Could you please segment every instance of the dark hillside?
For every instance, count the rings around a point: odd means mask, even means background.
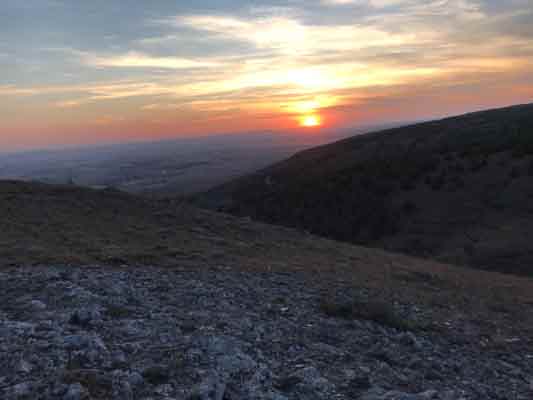
[[[533,227],[533,105],[522,105],[509,108],[487,111],[359,136],[305,151],[271,167],[208,192],[201,201],[206,205],[241,216],[247,216],[272,223],[303,229],[327,237],[485,269],[528,275],[533,274],[533,248],[530,239]]]

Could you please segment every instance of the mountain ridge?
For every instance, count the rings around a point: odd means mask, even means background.
[[[533,104],[527,104],[493,110],[483,111],[357,136],[303,151],[279,163],[216,188],[199,197],[199,203],[207,207],[276,224],[298,228],[326,237],[428,258],[434,258],[445,262],[524,275],[532,275],[533,250],[527,238],[533,230],[533,209],[528,205],[533,195],[531,181],[533,174]]]

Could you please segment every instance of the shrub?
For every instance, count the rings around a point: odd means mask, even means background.
[[[130,317],[133,313],[130,309],[124,306],[116,305],[109,305],[106,309],[106,315],[114,319],[119,319],[126,318]]]
[[[147,380],[150,383],[155,385],[159,384],[163,384],[167,382],[170,378],[170,372],[168,368],[161,366],[151,366],[146,369],[142,372],[143,378]]]
[[[328,297],[321,300],[320,307],[321,311],[325,314],[330,317],[348,319],[357,319],[371,321],[379,324],[385,326],[401,330],[411,330],[415,328],[412,322],[399,316],[395,310],[394,306],[391,302],[379,300],[361,299],[341,300]]]
[[[112,392],[113,384],[112,380],[105,374],[96,370],[72,369],[67,369],[63,374],[63,383],[68,384],[80,383],[87,389],[93,398],[109,398]]]
[[[470,257],[473,257],[475,253],[475,247],[473,243],[466,243],[463,247],[463,249],[466,255]]]
[[[481,170],[488,165],[488,160],[485,158],[480,158],[482,159],[478,159],[472,160],[470,167],[471,171],[473,172],[477,172]]]
[[[442,175],[432,178],[431,185],[432,190],[437,191],[438,191],[444,186],[445,182],[445,177]]]
[[[414,214],[418,209],[417,205],[412,201],[408,200],[406,200],[402,205],[402,209],[405,214],[410,215]]]
[[[466,185],[464,180],[461,176],[457,175],[452,178],[451,183],[452,184],[451,189],[454,190],[464,189]]]
[[[408,180],[404,180],[401,184],[401,189],[405,191],[411,191],[415,189],[416,187],[416,186],[413,182]]]
[[[512,179],[516,179],[520,177],[521,173],[520,174],[520,170],[517,166],[513,166],[509,174],[509,177]]]

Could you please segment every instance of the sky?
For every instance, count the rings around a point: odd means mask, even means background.
[[[285,1],[197,0],[193,1],[81,0],[1,0],[0,11],[0,150],[165,138],[233,132],[284,131],[312,132],[319,129],[430,119],[468,111],[533,101],[533,0],[293,0]]]

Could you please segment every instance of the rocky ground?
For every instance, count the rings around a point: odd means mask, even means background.
[[[530,338],[502,337],[498,346],[489,342],[474,329],[461,329],[461,334],[409,327],[398,328],[371,318],[336,315],[324,307],[324,286],[311,284],[300,272],[280,272],[240,271],[222,267],[201,269],[179,268],[41,266],[28,268],[7,268],[0,271],[0,399],[181,399],[222,400],[349,399],[384,400],[533,399],[533,350],[525,344]],[[400,315],[424,316],[424,309],[395,303]],[[342,295],[343,287],[327,289]]]

